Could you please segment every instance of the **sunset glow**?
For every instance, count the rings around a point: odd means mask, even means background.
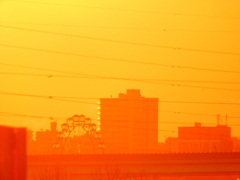
[[[225,118],[228,114],[228,124],[232,129],[232,136],[239,136],[240,102],[240,23],[240,2],[236,0],[228,1],[211,0],[207,1],[197,0],[193,1],[187,0],[160,0],[148,1],[124,0],[120,1],[100,0],[89,1],[63,0],[38,1],[2,0],[0,4],[0,104],[0,124],[20,127],[25,126],[32,130],[49,129],[49,125],[52,120],[56,120],[59,126],[69,117],[75,114],[83,114],[98,123],[98,103],[100,98],[117,98],[119,93],[125,93],[127,89],[140,89],[143,97],[159,98],[158,109],[158,135],[159,141],[164,141],[166,137],[176,137],[177,133],[159,130],[177,131],[178,126],[191,126],[196,122],[213,126],[217,125],[217,113],[222,116],[220,123],[226,124]]]

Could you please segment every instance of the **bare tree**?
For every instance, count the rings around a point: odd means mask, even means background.
[[[129,179],[129,173],[126,171],[125,171],[118,166],[103,166],[105,167],[100,167],[95,169],[95,172],[91,173],[93,174],[93,179],[96,180],[124,180]]]
[[[44,168],[37,170],[37,171],[33,173],[33,180],[68,180],[67,173],[66,169],[64,167],[60,166],[55,166],[53,167]]]
[[[149,173],[148,171],[134,172],[130,173],[128,169],[118,166],[114,165],[112,166],[105,166],[96,168],[94,172],[92,173],[93,175],[93,180],[160,180],[161,178],[157,176],[157,175],[153,173]]]

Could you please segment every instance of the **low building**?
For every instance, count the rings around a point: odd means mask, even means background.
[[[41,154],[52,154],[53,152],[53,145],[56,140],[57,128],[56,130],[57,123],[55,122],[51,122],[50,129],[51,130],[44,130],[46,131],[40,130],[42,131],[36,131],[36,140],[33,140],[33,131],[29,130],[27,136],[27,151],[28,155]]]
[[[165,148],[168,152],[183,153],[200,153],[204,152],[208,153],[215,152],[232,152],[239,151],[240,149],[240,141],[239,139],[235,137],[231,137],[231,128],[226,125],[218,125],[214,127],[204,126],[201,125],[201,123],[195,123],[195,125],[191,127],[179,127],[178,130],[178,137],[171,137],[167,138],[165,144]]]

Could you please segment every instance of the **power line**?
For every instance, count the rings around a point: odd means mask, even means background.
[[[176,82],[193,83],[202,83],[219,84],[240,84],[240,81],[213,81],[195,80],[185,80],[167,79],[151,79],[127,78],[109,77],[92,77],[95,75],[83,76],[71,76],[51,74],[44,74],[28,73],[24,73],[6,72],[0,72],[0,75],[14,75],[31,76],[38,76],[50,78],[79,78],[84,79],[82,78],[89,79],[109,79],[122,80],[139,81],[152,83],[157,82]]]
[[[86,102],[80,101],[67,100],[59,98],[56,96],[55,97],[51,96],[34,95],[24,94],[13,93],[0,91],[0,94],[3,95],[12,95],[19,96],[28,97],[39,98],[48,99],[61,101],[72,102],[87,104],[92,104],[96,105],[97,103]],[[87,99],[86,97],[85,99]]]
[[[35,95],[23,94],[15,93],[0,91],[1,95],[11,95],[22,96],[38,98],[50,99],[64,101],[71,102],[82,103],[89,104],[93,104],[97,105],[99,104],[95,103],[79,101],[67,100],[63,98],[67,98],[68,97],[54,96],[49,96]],[[240,103],[235,103],[213,102],[190,101],[170,101],[162,100],[158,100],[158,102],[163,103],[175,103],[192,104],[200,104],[217,105],[240,105]],[[144,101],[140,99],[135,101]],[[104,99],[106,98],[102,98],[100,99]],[[97,99],[99,99],[100,98],[95,98]],[[93,99],[95,99],[94,98],[90,98]],[[72,98],[74,98],[73,96]],[[125,101],[127,101],[126,99]]]
[[[159,28],[147,28],[135,27],[131,27],[109,26],[100,26],[82,25],[76,25],[58,24],[41,23],[37,23],[17,22],[0,22],[0,24],[17,24],[30,25],[51,26],[55,26],[72,27],[90,28],[113,29],[117,29],[138,30],[150,30],[154,31],[171,32],[199,32],[220,33],[240,33],[240,31],[222,30],[223,31],[211,30],[189,29],[177,29]]]
[[[95,75],[91,75],[87,74],[89,75],[84,77],[81,76],[80,78],[85,78],[100,79],[98,78],[103,79],[120,80],[128,81],[141,82],[155,84],[171,86],[176,87],[182,87],[195,88],[217,90],[232,91],[236,91],[236,92],[240,91],[240,90],[236,89],[219,88],[214,87],[198,86],[194,85],[178,84],[168,83],[159,81],[155,80],[151,80],[137,79],[123,78],[115,77],[103,76]],[[46,77],[51,78],[53,77],[53,75],[49,75]],[[38,74],[34,74],[34,76],[41,76]],[[17,72],[15,75],[18,74]],[[25,73],[24,75],[26,75]],[[86,75],[85,73],[84,75]]]
[[[31,69],[45,71],[55,72],[60,73],[68,74],[79,75],[90,76],[92,75],[80,73],[71,72],[67,71],[55,70],[43,68],[32,67],[19,65],[4,63],[0,63],[2,65],[21,68]],[[93,77],[98,77],[97,75],[93,75]]]
[[[177,65],[164,64],[158,63],[154,63],[139,61],[126,60],[113,58],[101,57],[94,56],[82,55],[78,54],[77,56],[90,58],[99,59],[103,59],[107,60],[124,62],[129,63],[143,64],[148,65],[152,65],[166,67],[173,68],[175,69],[180,68],[194,70],[209,71],[214,72],[231,73],[235,73],[239,74],[240,72],[240,71],[221,70],[217,69],[200,68],[196,67],[181,66]],[[25,66],[18,65],[6,63],[0,63],[2,65],[15,67],[31,69],[41,70],[54,72],[71,74],[78,75],[86,75],[88,74],[76,73],[71,72],[63,71],[48,69],[40,68]],[[1,45],[4,46],[16,48],[25,49],[27,48],[24,47],[18,46]],[[27,49],[28,50],[42,51],[45,52],[45,50],[28,48]],[[59,53],[54,51],[52,51],[54,52],[50,51],[50,53]],[[75,54],[68,54],[67,52],[67,55],[74,55],[75,57]],[[49,52],[48,50],[47,52]],[[63,54],[65,54],[64,52]]]
[[[4,114],[6,116],[16,116],[25,117],[32,118],[36,118],[51,119],[51,120],[53,119],[57,119],[54,117],[38,116],[33,116],[20,114],[12,113],[4,112],[0,112],[0,114]],[[171,111],[161,110],[157,110],[160,112],[171,113],[179,115],[182,114],[195,115],[200,116],[198,115],[205,116],[209,116],[213,117],[217,115],[209,114],[192,113],[181,112],[175,111]],[[228,116],[228,118],[235,118],[240,119],[240,117],[234,117]],[[94,119],[92,120],[101,121],[98,119]],[[60,118],[63,119],[67,119],[65,118]],[[225,116],[220,116],[223,117]]]
[[[88,6],[79,5],[65,4],[54,3],[44,2],[35,2],[31,1],[17,0],[12,0],[10,1],[20,2],[31,3],[40,4],[51,5],[64,6],[73,7],[88,8],[93,9],[110,10],[119,11],[132,12],[143,13],[160,14],[167,14],[177,16],[194,16],[198,17],[213,18],[219,18],[236,19],[240,19],[239,17],[220,16],[202,15],[193,14],[181,13],[163,12],[156,11],[138,10],[127,9],[115,8],[100,7]]]
[[[56,100],[68,102],[80,103],[94,105],[99,105],[98,103],[84,102],[83,101],[69,100],[64,99],[64,98],[68,98],[85,99],[94,99],[98,100],[100,98],[91,98],[73,97],[69,97],[53,96],[55,97],[49,96],[42,96],[30,95],[20,94],[5,92],[0,91],[1,94],[2,92],[2,95],[12,95],[25,96],[34,97],[38,98],[38,97],[47,99],[51,99]],[[161,110],[157,110],[158,112],[171,113],[179,115],[184,115],[182,114],[188,115],[192,115],[197,116],[201,115],[202,116],[208,116],[213,117],[217,116],[213,114],[193,113],[187,112],[175,111]],[[236,117],[228,116],[228,118],[240,119],[240,117]],[[178,104],[179,103],[189,103],[187,102],[177,101]],[[164,101],[167,102],[171,102],[175,103],[176,101]],[[240,104],[234,103],[230,103],[236,105],[240,105]],[[134,108],[137,109],[143,109],[147,110],[144,108]],[[199,103],[197,102],[188,102],[191,103]],[[205,103],[209,104],[206,102],[199,102],[201,103]],[[121,106],[114,106],[115,107],[123,107]],[[108,105],[112,107],[114,105]],[[160,102],[165,102],[163,101],[157,101]],[[226,116],[222,116],[220,117],[224,117]],[[218,103],[213,103],[216,104]]]
[[[13,116],[29,118],[46,119],[52,120],[63,119],[67,120],[67,117],[63,118],[64,117],[50,117],[46,116],[30,115],[21,114],[5,112],[0,112],[0,116],[2,115],[9,116]],[[216,117],[216,115],[208,114],[190,113],[179,112],[173,111],[158,110],[158,111],[163,112],[167,112],[181,114],[199,115],[209,116]],[[158,124],[194,124],[191,122],[173,122],[167,121],[165,122],[161,121],[157,121]],[[113,123],[118,122],[125,122],[127,121],[119,120],[114,120],[112,121]],[[142,122],[146,123],[146,121],[143,121],[135,120],[130,122],[138,122],[138,123]],[[240,124],[228,124],[231,126],[240,126]],[[236,117],[228,116],[228,118],[236,118],[240,119],[240,117]],[[202,124],[207,124],[212,125],[216,123],[204,123]],[[147,123],[156,123],[152,121],[151,121],[147,121]],[[223,118],[226,116],[219,116],[220,118],[224,117]],[[96,119],[91,119],[94,120],[98,120]]]
[[[94,75],[78,73],[71,72],[65,71],[53,70],[51,69],[39,68],[26,66],[16,65],[5,63],[0,63],[2,65],[10,66],[15,67],[31,69],[46,71],[56,72],[60,73],[64,73],[78,75],[82,75],[90,77],[106,78],[116,79],[123,80],[128,80],[128,78],[122,78],[110,77]],[[194,86],[178,84],[161,83],[158,82],[158,84],[174,86],[176,87],[177,86],[191,87],[198,88],[203,88],[210,89],[221,90],[236,91],[240,91],[238,90],[232,89],[218,88],[204,87],[198,86]],[[47,76],[50,77],[52,77],[52,75]],[[134,81],[140,81],[135,79]]]
[[[63,118],[57,117],[59,118],[54,117],[42,116],[36,116],[21,114],[12,113],[4,112],[0,112],[0,116],[8,116],[21,117],[30,118],[45,119],[53,120],[60,119],[67,119],[67,117]],[[158,122],[156,123],[163,124],[192,124],[192,122]],[[113,123],[118,122],[125,122],[127,121],[119,120],[114,120],[112,121]],[[142,121],[136,120],[138,121],[130,121],[133,122],[146,122],[146,121]],[[149,123],[153,123],[153,121],[147,121],[148,124]],[[203,123],[206,124],[215,124],[213,123]],[[96,119],[90,119],[93,120],[98,120]]]
[[[128,9],[114,8],[101,7],[87,6],[80,5],[64,4],[55,3],[43,2],[36,2],[30,1],[16,0],[18,1],[14,0],[10,0],[13,1],[19,2],[32,3],[37,4],[54,5],[61,6],[76,7],[85,8],[94,9],[109,10],[122,11],[131,12],[148,13],[153,13],[164,14],[179,15],[175,13],[161,12],[148,11],[144,10],[132,10]]]
[[[44,119],[48,119],[53,120],[54,118],[53,117],[39,116],[26,115],[22,114],[11,113],[5,112],[0,112],[0,114],[3,114],[8,116],[12,115],[10,116],[17,116],[22,117],[33,118]]]
[[[116,40],[101,38],[92,37],[76,35],[68,34],[53,32],[38,30],[30,29],[26,28],[14,27],[2,25],[0,25],[0,27],[15,29],[34,32],[51,34],[63,36],[75,37],[79,38],[95,40],[100,41],[111,42],[116,43],[127,44],[143,46],[150,47],[154,47],[167,49],[178,50],[192,51],[197,52],[201,52],[219,54],[238,55],[240,55],[240,53],[228,52],[218,51],[208,50],[194,49],[188,48],[176,47],[160,45],[143,43],[131,42],[126,41]],[[60,52],[47,50],[42,50],[38,49],[38,51],[42,51],[61,54],[65,54],[69,55],[80,56],[79,54],[69,53]],[[9,45],[4,44],[0,44],[1,46],[14,47],[16,48],[17,46],[19,49],[19,46]],[[20,47],[23,49],[33,50],[37,50],[34,48]]]

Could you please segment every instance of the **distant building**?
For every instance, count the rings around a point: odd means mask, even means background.
[[[36,136],[35,149],[34,154],[52,154],[53,152],[53,145],[56,140],[57,128],[56,130],[57,123],[55,122],[51,122],[50,131],[49,130],[41,131],[36,131]]]
[[[35,144],[36,143],[33,138],[33,131],[31,130],[27,130],[27,153],[28,155],[33,154],[35,154],[36,151]]]
[[[158,98],[146,98],[141,96],[140,90],[134,89],[127,89],[126,94],[120,93],[118,98],[100,98],[100,116],[102,140],[105,145],[105,153],[147,153],[156,152],[158,144]]]
[[[165,148],[168,152],[189,153],[213,152],[228,152],[239,151],[240,147],[239,139],[231,137],[231,128],[226,125],[218,125],[214,127],[212,127],[202,126],[201,123],[195,123],[195,126],[189,127],[179,127],[178,130],[178,137],[170,137],[166,139]]]
[[[233,152],[240,152],[240,138],[236,137],[232,137],[233,145]]]
[[[159,152],[166,153],[202,153],[223,152],[240,152],[240,140],[235,137],[231,137],[231,128],[226,125],[218,125],[214,127],[202,126],[201,123],[195,123],[195,125],[188,127],[178,127],[178,137],[171,137],[167,138],[165,144],[159,142]],[[220,176],[204,176],[205,180],[216,180],[220,179],[225,180],[229,180],[238,179],[240,176],[232,175],[228,176],[228,175],[224,176],[218,175]],[[172,179],[177,180],[199,180],[203,179],[203,176],[193,176],[187,177],[184,176],[180,177],[164,177],[159,179],[164,180],[168,180]]]
[[[101,140],[101,135],[99,131],[96,131],[96,124],[92,123],[79,125],[80,121],[76,121],[74,126],[70,122],[70,128],[66,131],[57,131],[56,126],[57,128],[57,122],[51,122],[50,130],[46,130],[36,131],[36,140],[33,139],[33,131],[28,130],[27,135],[27,155],[34,155],[65,154],[102,154],[104,151],[104,144]],[[65,126],[66,128],[66,123],[62,123],[61,127]],[[67,118],[72,120],[72,118]],[[85,118],[89,120],[89,118]]]

